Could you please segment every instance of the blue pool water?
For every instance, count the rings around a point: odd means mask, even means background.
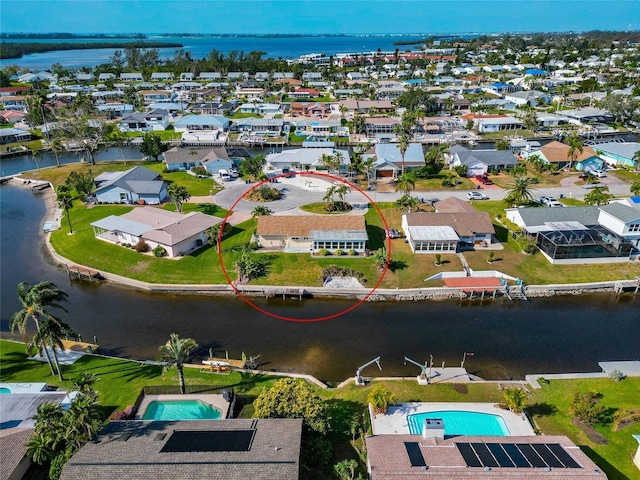
[[[0,394],[10,394],[12,393],[10,389],[4,387],[0,387]]]
[[[188,400],[184,401],[154,401],[149,404],[143,416],[143,420],[195,420],[210,419],[215,420],[221,418],[221,411],[203,402],[196,400]]]
[[[421,413],[409,415],[407,418],[410,434],[422,434],[422,428],[425,419],[443,419],[445,428],[445,435],[478,435],[501,436],[509,436],[510,433],[502,417],[495,415],[475,412],[461,411],[438,411],[434,412]]]

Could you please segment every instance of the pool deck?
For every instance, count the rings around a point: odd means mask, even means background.
[[[198,400],[210,405],[215,408],[221,411],[220,419],[223,420],[227,418],[229,407],[229,403],[225,401],[222,395],[218,394],[164,394],[162,395],[145,395],[138,409],[135,420],[143,420],[143,417],[150,403],[154,401],[191,401]]]
[[[497,415],[503,418],[511,436],[534,436],[535,433],[526,418],[522,415],[518,415],[512,412],[497,408],[491,403],[467,403],[433,402],[427,403],[416,402],[412,403],[406,403],[390,407],[386,414],[372,416],[372,430],[374,435],[389,434],[410,434],[406,416],[413,414],[440,411],[465,411]]]

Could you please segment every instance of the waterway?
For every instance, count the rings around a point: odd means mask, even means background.
[[[379,373],[374,364],[363,372],[370,375],[409,376],[420,373],[416,367],[402,365],[404,355],[422,363],[432,353],[435,365],[458,366],[465,351],[475,353],[464,362],[468,370],[488,379],[521,378],[527,373],[545,372],[556,373],[598,370],[597,362],[604,360],[637,360],[640,356],[640,296],[606,294],[536,299],[526,303],[501,300],[479,302],[459,301],[389,303],[368,303],[337,319],[316,323],[293,323],[280,321],[256,311],[237,298],[145,293],[104,283],[98,284],[68,279],[66,273],[49,259],[40,231],[46,214],[41,195],[18,187],[5,185],[0,188],[0,330],[3,338],[18,338],[7,332],[11,315],[20,308],[16,295],[17,282],[26,281],[32,284],[49,279],[69,294],[67,321],[87,341],[97,336],[103,353],[139,359],[156,359],[158,346],[173,332],[196,339],[199,344],[198,357],[206,357],[211,348],[218,357],[227,351],[232,358],[238,358],[243,351],[250,355],[260,354],[261,368],[311,374],[326,381],[337,382],[354,375],[356,368],[381,354],[383,371]],[[320,317],[348,307],[351,303],[344,300],[315,300],[299,301],[255,300],[258,305],[286,316]]]
[[[403,51],[415,49],[415,45],[403,46],[393,45],[397,41],[414,41],[423,37],[404,35],[374,35],[360,36],[353,35],[349,36],[326,36],[274,37],[210,37],[206,38],[186,37],[171,37],[149,36],[148,41],[155,41],[177,43],[184,45],[183,50],[188,51],[194,59],[206,58],[213,49],[226,54],[232,51],[242,51],[246,52],[257,51],[265,52],[265,57],[272,58],[293,59],[305,54],[317,53],[329,56],[339,53],[384,51],[393,52],[397,48]],[[56,62],[68,68],[92,67],[109,62],[116,49],[97,49],[56,51],[32,54],[16,59],[0,60],[0,68],[10,65],[16,65],[33,70],[47,70]],[[99,43],[107,41],[127,42],[127,39],[45,39],[38,43]],[[160,59],[165,60],[173,57],[178,48],[159,48]],[[7,42],[32,42],[35,40],[7,40]]]

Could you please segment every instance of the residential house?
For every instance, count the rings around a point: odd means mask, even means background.
[[[517,164],[517,160],[513,153],[509,150],[470,150],[460,145],[455,145],[449,149],[450,153],[446,157],[447,164],[452,168],[463,165],[467,167],[467,176],[472,176],[485,174],[491,171],[500,171],[506,168],[514,168]]]
[[[293,122],[296,127],[295,135],[318,136],[324,137],[335,136],[349,136],[349,132],[348,128],[342,126],[340,120],[324,119],[300,119]]]
[[[292,102],[290,107],[291,111],[294,116],[302,116],[316,118],[324,118],[331,115],[331,108],[330,104],[319,102]]]
[[[561,110],[556,113],[569,119],[569,122],[578,125],[587,125],[595,123],[600,123],[609,124],[615,122],[615,117],[605,110],[591,107],[582,108],[573,110]]]
[[[527,159],[538,158],[546,163],[555,165],[559,168],[566,166],[570,162],[569,155],[570,146],[558,141],[553,141],[541,147],[541,149],[532,152],[522,151],[522,156]],[[601,169],[603,165],[603,160],[599,158],[593,148],[585,146],[582,152],[576,151],[577,156],[575,160],[574,165],[577,170],[592,170]]]
[[[152,82],[155,81],[173,81],[174,79],[174,73],[172,72],[153,72],[150,78]]]
[[[300,472],[300,459],[302,419],[228,419],[223,421],[191,421],[111,422],[91,441],[86,444],[65,463],[59,480],[112,480],[116,478],[135,478],[139,480],[155,480],[172,476],[176,478],[243,480],[250,478],[261,479],[298,480]]]
[[[191,90],[196,90],[202,88],[202,84],[198,82],[192,81],[181,81],[171,85],[172,90],[180,92],[187,92]]]
[[[45,71],[41,71],[36,73],[26,73],[18,76],[18,82],[23,83],[44,82],[57,83],[58,79],[58,76]]]
[[[515,130],[524,128],[523,122],[515,117],[507,115],[489,115],[467,114],[460,117],[465,123],[469,120],[473,121],[474,128],[480,133],[493,133],[505,130]]]
[[[164,160],[167,170],[172,171],[182,171],[189,170],[194,167],[203,167],[211,174],[216,174],[221,170],[229,170],[233,167],[234,163],[229,157],[224,147],[218,147],[201,149],[191,148],[189,149],[176,146],[163,153]]]
[[[320,72],[304,72],[302,76],[302,80],[305,82],[312,81],[321,81],[322,79],[322,73]]]
[[[366,136],[373,138],[393,138],[396,136],[395,131],[396,127],[399,125],[399,121],[396,119],[388,117],[369,117],[364,119],[364,125]]]
[[[119,80],[125,82],[140,82],[144,81],[144,79],[142,73],[138,72],[129,72],[125,73],[121,73],[119,77]]]
[[[627,262],[637,249],[640,229],[640,220],[638,220],[638,209],[620,204],[612,206],[590,206],[555,208],[515,208],[506,210],[506,217],[521,228],[525,234],[534,237],[541,252],[552,264],[582,264]]]
[[[247,101],[257,101],[262,102],[266,94],[265,88],[255,87],[242,87],[238,86],[235,93],[237,98],[243,98]]]
[[[112,215],[91,223],[95,238],[112,243],[134,245],[141,241],[146,242],[151,250],[157,247],[165,248],[167,257],[174,258],[186,255],[208,244],[207,230],[222,221],[220,217],[215,217],[198,212],[191,212],[185,215],[155,207],[146,206],[135,208],[126,214],[118,216]]]
[[[0,104],[6,109],[11,109],[15,110],[19,109],[22,110],[26,109],[26,96],[16,95],[12,96],[0,96]]]
[[[340,110],[346,109],[346,115],[352,116],[356,114],[385,113],[392,113],[395,109],[390,100],[365,100],[347,99],[339,102]]]
[[[299,87],[294,90],[288,93],[289,98],[306,98],[319,97],[321,92],[313,88],[303,87]]]
[[[120,103],[121,102],[115,102],[111,103],[105,103],[96,107],[98,111],[103,113],[109,118],[120,117],[130,112],[134,111],[133,105]]]
[[[300,149],[291,149],[267,155],[266,158],[267,165],[280,170],[284,169],[297,170],[321,170],[325,168],[321,161],[322,155],[334,156],[339,152],[341,157],[340,171],[346,171],[347,167],[351,162],[349,152],[344,150],[329,148],[304,148]]]
[[[191,114],[183,117],[174,123],[174,130],[178,132],[197,131],[213,131],[224,132],[228,130],[230,122],[230,120],[225,117],[212,115],[195,115]]]
[[[201,72],[198,77],[199,80],[206,81],[220,81],[222,78],[222,74],[219,72]]]
[[[0,144],[2,145],[19,142],[29,142],[32,138],[31,133],[28,131],[16,128],[2,128],[0,131]]]
[[[248,113],[257,114],[258,112],[258,104],[256,103],[244,103],[240,105],[236,109],[235,113],[240,113],[244,114]]]
[[[137,92],[137,95],[141,96],[145,105],[147,105],[158,102],[170,101],[173,93],[165,90],[141,90]]]
[[[107,73],[100,73],[98,76],[98,81],[101,82],[106,82],[110,80],[114,80],[116,79],[116,75],[113,73],[105,72]]]
[[[525,105],[527,104],[532,107],[549,103],[553,97],[546,93],[540,91],[534,90],[527,90],[525,91],[520,91],[508,93],[504,95],[505,100],[511,101],[515,103],[519,106]]]
[[[376,91],[376,98],[379,100],[394,100],[407,91],[407,86],[403,83],[398,81],[388,80],[380,81],[378,87]]]
[[[105,172],[97,176],[94,180],[96,187],[94,194],[98,202],[111,203],[136,203],[157,204],[162,203],[167,196],[166,186],[168,185],[162,179],[161,175],[154,171],[141,166],[137,166],[128,170],[119,172]]]
[[[371,150],[363,153],[363,161],[373,158],[373,166],[376,178],[381,178],[390,177],[395,178],[402,172],[403,164],[403,156],[397,143],[377,143]],[[414,169],[425,165],[424,154],[421,143],[410,143],[407,148],[404,155],[404,169],[409,170]]]
[[[399,434],[379,434],[366,437],[367,468],[370,480],[386,480],[393,478],[408,480],[420,479],[427,480],[467,480],[476,479],[495,480],[511,478],[542,480],[578,479],[583,480],[607,480],[606,474],[577,446],[566,436],[471,436],[431,436],[425,427],[423,435]]]
[[[249,76],[249,74],[245,72],[228,72],[227,75],[227,79],[230,81],[244,81],[248,80]]]
[[[254,76],[255,80],[258,82],[262,82],[267,81],[270,79],[270,75],[269,72],[256,72]]]
[[[272,117],[276,115],[283,114],[282,108],[280,104],[276,103],[259,103],[258,106],[258,114],[265,116],[270,116]]]
[[[500,73],[506,71],[506,69],[504,65],[486,65],[482,67],[483,71],[491,73]]]
[[[251,117],[247,118],[234,120],[234,121],[229,130],[235,132],[248,132],[257,135],[280,136],[282,132],[284,124],[283,119],[267,118],[253,118]]]
[[[638,169],[638,159],[633,158],[640,149],[640,143],[636,142],[624,142],[620,143],[616,142],[605,142],[603,143],[598,143],[592,147],[603,160],[609,165],[618,167],[622,166],[634,169]]]
[[[165,131],[169,125],[169,112],[162,109],[156,109],[149,112],[125,114],[118,123],[119,130],[124,132],[135,131],[145,132],[148,131]]]
[[[341,249],[345,254],[352,250],[357,254],[365,253],[368,239],[364,217],[359,215],[355,216],[335,215],[337,216],[316,215],[278,216],[261,216],[257,218],[258,222],[256,233],[257,240],[260,246],[267,249],[275,249],[287,252],[310,252],[313,256],[323,249],[333,253]]]
[[[8,110],[0,110],[0,123],[4,123],[13,124],[23,121],[26,114],[24,111]]]
[[[539,126],[545,128],[551,128],[560,126],[568,124],[568,119],[565,117],[560,115],[549,113],[540,112],[536,112],[537,121]]]
[[[274,72],[272,77],[274,81],[278,81],[286,79],[294,79],[294,73],[292,72]]]
[[[486,92],[495,94],[500,95],[507,93],[515,92],[521,89],[519,87],[510,83],[495,82],[490,84],[481,86],[481,89]]]
[[[180,81],[183,82],[190,82],[194,81],[195,77],[194,73],[190,72],[184,72],[180,74]]]
[[[25,86],[21,86],[15,87],[12,86],[8,87],[0,87],[0,97],[11,96],[22,96],[28,93],[30,87]]]
[[[492,243],[492,236],[496,234],[488,212],[466,211],[456,212],[415,212],[402,215],[402,227],[408,242],[414,253],[432,253],[455,252],[460,244],[466,245],[487,246]]]
[[[93,74],[90,73],[76,72],[75,77],[77,82],[89,82],[93,81]]]

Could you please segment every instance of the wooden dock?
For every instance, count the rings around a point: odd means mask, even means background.
[[[209,357],[206,361],[203,361],[203,368],[200,370],[204,372],[221,373],[229,373],[235,369],[244,369],[246,365],[245,366],[245,361],[241,360],[222,358]]]
[[[89,280],[92,284],[94,280],[99,281],[103,279],[103,278],[98,271],[75,265],[71,265],[65,264],[69,278],[77,278],[83,280]]]
[[[99,345],[94,343],[90,343],[78,341],[70,340],[62,340],[62,344],[65,351],[69,350],[72,351],[88,353],[97,353],[99,349]]]

